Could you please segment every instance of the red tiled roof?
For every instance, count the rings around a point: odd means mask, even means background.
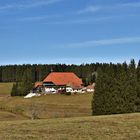
[[[41,82],[36,82],[35,84],[35,88],[39,87],[37,86],[42,86],[44,84]]]
[[[45,78],[43,82],[52,82],[56,85],[69,85],[78,86],[78,87],[82,85],[83,84],[82,80],[73,73],[71,72],[53,72],[51,73]]]

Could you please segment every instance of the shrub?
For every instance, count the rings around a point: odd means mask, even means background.
[[[65,95],[70,96],[71,94],[71,92],[66,92]]]

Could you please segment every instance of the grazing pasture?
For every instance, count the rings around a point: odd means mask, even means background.
[[[103,140],[101,139],[108,140],[125,140],[123,139],[132,140],[130,139],[139,140],[140,138],[140,113],[126,114],[119,115],[99,116],[91,116],[91,103],[93,94],[78,94],[69,96],[63,95],[49,95],[31,98],[32,99],[25,99],[22,97],[12,97],[8,96],[12,87],[12,83],[5,83],[0,85],[1,92],[0,101],[0,139],[7,140],[43,140],[41,139],[50,140],[88,140],[92,139]],[[39,119],[35,120],[31,120],[32,116],[31,116],[34,111],[37,113]]]
[[[85,117],[67,118],[35,120],[31,121],[32,120],[12,121],[2,121],[0,127],[0,139],[17,140],[44,140],[42,139],[49,140],[94,140],[92,139],[99,140],[139,140],[140,138],[140,114],[138,113],[136,114],[127,114],[119,115],[101,116]]]
[[[35,107],[31,109],[33,109],[38,111],[38,117],[41,119],[51,118],[76,117],[87,116],[91,116],[91,102],[93,94],[79,94],[75,95],[68,96],[64,95],[49,95],[38,97],[34,97],[30,99],[25,99],[22,97],[0,97],[0,108],[1,110],[10,112],[14,113],[28,117],[31,117],[31,111],[30,106]]]
[[[7,121],[20,120],[27,120],[28,118],[21,115],[16,114],[11,112],[4,111],[0,111],[0,121]]]
[[[13,83],[0,83],[0,96],[9,96],[11,92],[13,85]]]

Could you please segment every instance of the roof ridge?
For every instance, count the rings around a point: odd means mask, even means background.
[[[82,84],[82,80],[73,72],[53,72],[49,74],[44,80],[44,82],[47,81],[51,81],[55,84],[58,85],[61,84],[59,85],[64,85],[68,83],[75,83],[81,85]]]

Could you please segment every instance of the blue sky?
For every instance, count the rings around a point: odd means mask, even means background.
[[[0,47],[1,51],[0,58],[0,65],[10,64],[37,63],[65,63],[69,64],[73,63],[76,64],[96,62],[122,62],[126,61],[129,62],[131,58],[140,59],[140,0],[0,0]]]

